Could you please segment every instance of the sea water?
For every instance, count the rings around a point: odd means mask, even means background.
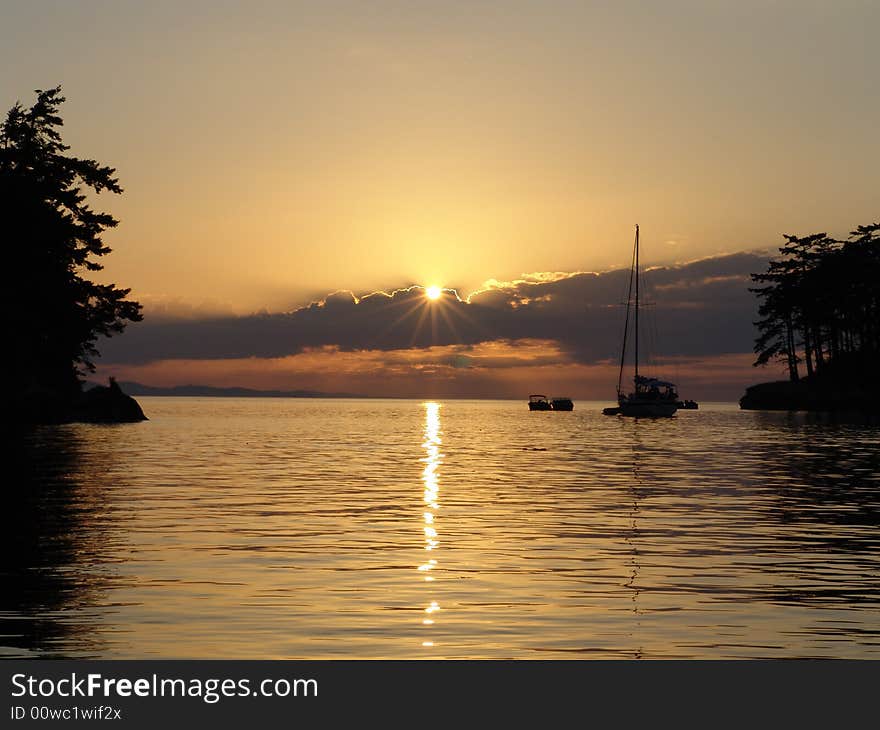
[[[6,494],[0,625],[0,656],[135,658],[603,658],[880,657],[880,428],[820,422],[801,414],[738,411],[734,405],[710,404],[657,421],[601,416],[602,404],[577,402],[573,413],[529,412],[525,401],[140,398],[150,421],[138,424],[45,426],[23,435]]]

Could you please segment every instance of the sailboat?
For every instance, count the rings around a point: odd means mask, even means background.
[[[639,316],[640,298],[639,275],[639,226],[636,225],[633,255],[627,299],[627,306],[622,345],[617,392],[618,406],[603,409],[604,415],[616,415],[634,417],[668,417],[674,415],[678,407],[679,399],[675,384],[639,374]],[[634,366],[633,391],[627,394],[623,388],[623,378],[628,334],[631,312],[634,314]]]

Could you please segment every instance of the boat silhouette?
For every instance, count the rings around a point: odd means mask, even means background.
[[[534,394],[529,396],[529,411],[572,411],[574,407],[573,401],[569,398],[565,397],[555,397],[548,399],[547,396],[540,394]]]
[[[635,225],[635,238],[626,307],[626,315],[624,327],[617,392],[618,406],[603,409],[604,415],[616,415],[632,417],[670,417],[678,410],[680,402],[676,387],[673,383],[653,377],[648,377],[639,373],[639,319],[640,297],[639,248],[639,226]],[[633,390],[627,394],[623,388],[623,376],[625,365],[626,350],[631,314],[634,321],[634,365]]]

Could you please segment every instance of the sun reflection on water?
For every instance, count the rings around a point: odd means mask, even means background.
[[[577,419],[530,419],[519,402],[360,400],[269,399],[145,398],[151,421],[131,427],[84,424],[39,427],[20,436],[4,537],[19,550],[7,551],[0,611],[0,656],[25,658],[300,659],[661,659],[880,658],[880,432],[874,427],[817,422],[802,414],[750,412],[723,403],[658,421],[625,422],[602,416],[599,404],[576,411]]]
[[[425,422],[423,447],[426,454],[422,461],[425,465],[422,475],[424,489],[423,496],[425,507],[423,515],[424,549],[428,554],[427,559],[417,568],[424,582],[430,583],[434,581],[434,577],[431,573],[437,566],[437,562],[432,553],[439,547],[438,532],[435,525],[435,514],[439,507],[439,468],[442,463],[440,419],[440,404],[428,401],[425,405]],[[441,609],[436,600],[431,600],[424,610],[426,615],[422,622],[424,626],[429,627],[435,624],[434,615]],[[427,640],[422,642],[423,647],[434,647],[434,641]]]

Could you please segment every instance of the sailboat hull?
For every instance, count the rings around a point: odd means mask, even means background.
[[[674,415],[678,406],[674,403],[646,402],[624,402],[619,405],[617,415],[632,417],[640,417],[651,418],[670,417]]]

